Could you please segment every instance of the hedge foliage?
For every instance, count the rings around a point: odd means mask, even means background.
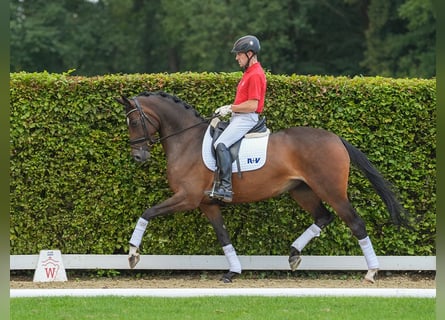
[[[98,77],[81,77],[44,73],[11,73],[10,78],[10,254],[35,254],[42,249],[60,249],[63,253],[94,254],[126,253],[129,239],[138,218],[146,208],[159,202],[171,195],[165,176],[166,160],[159,144],[154,149],[150,163],[142,166],[134,162],[130,155],[125,117],[122,106],[113,100],[120,95],[133,96],[145,91],[164,91],[177,96],[196,108],[204,116],[210,115],[215,108],[232,102],[240,73],[198,73],[109,75]],[[391,224],[388,213],[368,182],[356,169],[351,170],[349,195],[353,204],[367,223],[367,228],[378,255],[435,255],[436,115],[436,79],[398,79],[375,77],[284,76],[268,74],[268,89],[265,114],[271,130],[300,125],[324,128],[341,136],[366,153],[372,162],[397,189],[404,207],[411,215],[414,230],[400,229]],[[234,245],[240,255],[287,255],[291,244],[312,222],[310,215],[303,211],[285,194],[280,197],[257,203],[225,206],[223,212]],[[143,254],[223,254],[208,220],[197,210],[155,219],[149,223],[141,248]],[[337,219],[306,247],[304,254],[319,255],[361,255],[356,239],[343,222]]]

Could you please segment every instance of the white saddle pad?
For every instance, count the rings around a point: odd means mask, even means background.
[[[241,143],[239,152],[240,170],[243,171],[250,171],[259,169],[265,164],[269,134],[258,137],[254,137],[244,138]],[[202,147],[202,154],[203,160],[208,169],[215,171],[216,167],[216,160],[212,153],[212,138],[210,134],[210,126],[204,136]],[[236,161],[232,162],[232,172],[238,172]]]

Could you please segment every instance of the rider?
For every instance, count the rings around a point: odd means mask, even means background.
[[[260,50],[260,42],[255,36],[247,35],[237,40],[234,44],[231,52],[236,54],[235,58],[244,72],[242,77],[238,84],[234,104],[222,106],[214,111],[221,116],[231,114],[230,123],[213,145],[216,151],[216,162],[219,169],[220,183],[215,191],[205,191],[212,197],[227,202],[232,202],[232,163],[230,153],[228,149],[232,145],[239,140],[251,129],[258,123],[259,115],[263,110],[266,91],[266,77],[257,55]]]

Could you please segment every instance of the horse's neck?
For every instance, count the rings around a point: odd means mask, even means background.
[[[167,158],[169,164],[176,162],[180,162],[185,164],[187,161],[191,161],[196,164],[196,157],[200,157],[201,153],[202,143],[206,128],[204,125],[191,129],[187,130],[182,133],[167,139],[162,142],[163,148]]]
[[[196,117],[186,113],[181,113],[176,110],[174,110],[169,113],[161,116],[161,127],[159,132],[161,137],[171,137],[176,140],[178,137],[182,137],[184,134],[187,135],[194,131],[194,127],[199,127],[199,124],[204,121]]]
[[[182,153],[190,151],[194,153],[194,149],[200,149],[206,128],[205,124],[199,125],[204,121],[194,114],[193,111],[177,104],[167,99],[167,104],[165,100],[154,102],[157,106],[157,112],[161,122],[159,134],[165,153],[169,156],[173,155],[180,157]]]

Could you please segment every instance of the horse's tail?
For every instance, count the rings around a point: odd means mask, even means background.
[[[407,214],[392,189],[392,187],[389,182],[385,180],[375,167],[374,167],[365,154],[342,138],[340,138],[345,147],[348,152],[351,161],[369,180],[379,196],[380,196],[387,208],[394,224],[410,227],[406,218]]]

